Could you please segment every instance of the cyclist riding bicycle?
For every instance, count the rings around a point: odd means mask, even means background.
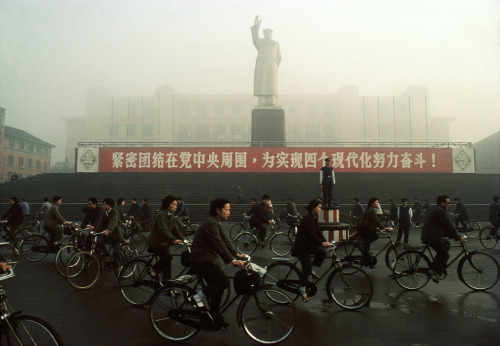
[[[311,200],[306,208],[307,213],[301,221],[297,233],[294,247],[292,251],[292,255],[298,258],[302,267],[302,271],[300,277],[300,295],[305,302],[309,301],[306,290],[306,287],[308,280],[310,274],[317,278],[317,276],[312,270],[312,266],[320,267],[326,257],[326,251],[322,248],[327,248],[332,245],[326,240],[321,231],[318,230],[318,217],[322,208],[322,204],[317,200]],[[314,256],[314,260],[311,260],[311,255]]]
[[[113,208],[115,204],[114,200],[110,198],[104,198],[103,205],[105,211],[97,230],[99,232],[105,232],[97,237],[96,249],[99,251],[104,252],[104,243],[109,242],[111,243],[113,251],[113,257],[115,265],[115,271],[119,272],[123,265],[123,261],[121,251],[121,244],[123,232],[117,210]]]
[[[49,246],[59,246],[62,239],[63,232],[59,224],[70,224],[70,222],[65,220],[59,212],[59,207],[62,202],[62,197],[57,195],[53,197],[53,203],[46,215],[43,226],[45,230],[50,236],[49,242]]]
[[[426,218],[422,229],[421,238],[422,243],[427,244],[436,251],[436,254],[428,272],[433,281],[437,282],[444,269],[449,258],[449,248],[450,242],[444,237],[451,237],[463,243],[467,240],[463,236],[461,237],[447,216],[447,211],[450,206],[450,198],[446,195],[438,195],[436,202],[437,205],[430,209]]]
[[[23,217],[24,219],[22,208],[17,197],[10,197],[10,201],[11,207],[6,211],[1,218],[3,219],[3,223],[7,224],[8,227],[4,227],[10,239],[10,242],[16,245],[16,241],[15,234],[16,230],[21,226],[23,222]]]
[[[379,201],[377,197],[372,197],[368,202],[368,206],[364,214],[360,225],[358,231],[363,243],[367,253],[369,253],[371,243],[378,239],[377,230],[383,229],[387,230],[391,230],[391,227],[384,227],[384,226],[379,219],[378,215],[378,211],[380,207]]]
[[[500,196],[496,195],[493,197],[494,201],[489,207],[489,219],[490,223],[494,226],[496,232],[500,226]]]
[[[244,262],[236,258],[243,258],[244,254],[238,254],[224,233],[221,224],[222,221],[228,220],[230,213],[230,200],[223,198],[217,198],[210,203],[209,217],[201,225],[198,229],[194,238],[191,249],[190,262],[194,271],[205,280],[207,284],[205,288],[193,296],[194,302],[198,308],[205,309],[203,301],[204,296],[208,298],[210,310],[208,314],[209,319],[223,326],[227,326],[222,315],[219,312],[222,297],[225,289],[229,289],[229,279],[220,266],[220,257],[226,265],[231,264],[244,269]]]
[[[168,247],[173,244],[180,244],[183,240],[182,234],[178,227],[174,214],[177,208],[177,202],[175,196],[167,195],[162,201],[161,209],[156,218],[148,240],[148,251],[158,255],[159,259],[152,267],[150,274],[152,277],[156,277],[160,270],[163,271],[164,280],[168,280],[171,279],[171,272],[172,264],[171,262],[173,257]]]

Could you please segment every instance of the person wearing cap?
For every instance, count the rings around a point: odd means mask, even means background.
[[[400,241],[404,232],[404,243],[408,245],[409,232],[411,225],[411,221],[413,216],[411,207],[408,204],[408,198],[401,198],[402,205],[398,209],[398,227],[397,242],[401,242]]]
[[[331,159],[327,157],[324,161],[325,161],[325,166],[322,167],[320,171],[320,183],[323,195],[323,206],[327,208],[332,208],[332,191],[335,184],[335,176],[333,168],[331,164]]]
[[[150,272],[151,277],[156,278],[161,269],[162,272],[163,270],[164,280],[168,280],[171,279],[171,262],[173,257],[169,249],[170,245],[179,244],[183,241],[183,237],[181,231],[180,231],[174,214],[177,208],[177,201],[174,196],[168,195],[162,201],[161,209],[156,217],[155,221],[148,240],[148,252],[154,253],[159,256],[159,260],[152,266],[152,270]]]

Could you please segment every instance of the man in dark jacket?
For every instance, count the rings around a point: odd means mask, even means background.
[[[113,256],[115,263],[117,272],[121,269],[123,262],[120,245],[123,234],[123,229],[121,225],[118,213],[114,207],[115,203],[113,199],[109,198],[105,198],[103,202],[104,212],[103,216],[97,230],[99,232],[104,232],[104,234],[99,235],[97,241],[96,248],[103,252],[104,242],[110,242],[113,250]]]
[[[494,226],[496,231],[500,226],[500,196],[496,195],[493,197],[494,201],[489,207],[489,219],[490,223]]]
[[[258,237],[262,245],[264,244],[266,233],[266,228],[268,224],[272,222],[272,215],[269,211],[269,207],[268,206],[270,199],[269,195],[264,194],[261,199],[261,202],[257,204],[251,216],[250,221],[250,225],[256,228]]]
[[[98,206],[98,200],[94,197],[90,197],[88,200],[88,204],[85,209],[85,216],[80,226],[82,229],[88,226],[91,231],[95,229],[99,225],[101,220],[104,213],[104,209]]]
[[[230,207],[229,200],[222,198],[217,198],[210,204],[210,216],[199,227],[194,238],[191,249],[190,261],[194,270],[207,281],[207,286],[196,294],[193,298],[197,307],[201,309],[206,308],[202,298],[206,297],[210,299],[210,313],[212,318],[219,323],[224,323],[223,319],[219,312],[221,300],[225,289],[229,288],[229,280],[227,276],[221,268],[220,263],[220,257],[226,265],[231,263],[236,266],[243,268],[245,264],[241,261],[234,258],[243,258],[244,255],[238,254],[224,233],[221,226],[221,221],[227,221],[230,214]]]
[[[11,205],[7,212],[3,214],[2,218],[7,227],[4,227],[10,239],[10,242],[16,245],[15,231],[22,225],[23,221],[23,213],[22,208],[17,197],[10,197],[10,203]]]
[[[332,166],[332,162],[330,158],[325,158],[325,165],[320,170],[320,186],[321,186],[324,205],[323,204],[323,209],[332,208],[332,191],[335,184],[335,176],[334,171]]]
[[[467,227],[466,223],[468,220],[468,214],[467,210],[463,204],[461,203],[459,198],[454,198],[454,202],[456,206],[454,213],[455,215],[455,226],[458,230],[459,228],[459,222],[466,231]]]
[[[436,203],[438,204],[430,209],[426,218],[422,229],[421,238],[422,243],[431,245],[429,246],[437,252],[433,262],[430,267],[429,274],[436,283],[444,269],[449,258],[449,253],[448,251],[450,243],[445,237],[451,237],[464,243],[466,238],[460,237],[447,215],[447,211],[450,205],[450,198],[446,195],[438,195]]]

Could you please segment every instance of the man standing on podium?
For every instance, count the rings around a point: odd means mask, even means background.
[[[320,171],[320,183],[322,191],[323,197],[323,207],[326,209],[332,209],[332,191],[335,184],[335,177],[331,159],[327,157],[324,161],[325,161],[325,166],[322,167]]]

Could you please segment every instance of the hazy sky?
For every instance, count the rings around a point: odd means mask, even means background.
[[[86,89],[90,86],[105,86],[114,96],[152,95],[157,85],[172,85],[176,94],[252,94],[254,65],[257,52],[252,43],[250,29],[256,14],[262,19],[261,29],[268,27],[274,30],[273,38],[280,43],[282,60],[279,71],[279,94],[334,94],[342,85],[356,85],[364,96],[398,96],[409,85],[426,86],[429,91],[429,112],[431,116],[456,116],[451,128],[451,140],[476,142],[500,129],[500,0],[182,0],[112,0],[106,1],[0,0],[0,106],[7,109],[6,125],[23,129],[59,147],[54,152],[54,160],[63,160],[64,124],[59,117],[84,115]]]

